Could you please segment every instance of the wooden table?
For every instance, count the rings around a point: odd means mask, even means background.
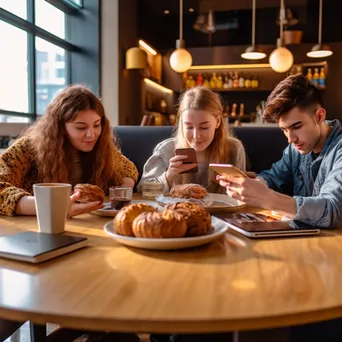
[[[111,219],[90,214],[85,214],[67,221],[67,232],[88,236],[91,246],[87,248],[39,265],[33,265],[0,259],[0,317],[19,320],[30,320],[37,323],[52,322],[66,327],[133,332],[212,332],[274,327],[317,321],[342,316],[342,237],[340,231],[326,231],[319,237],[268,239],[255,241],[230,233],[213,244],[190,250],[161,252],[133,249],[118,244],[103,233],[102,226]],[[6,235],[25,230],[37,230],[36,217],[0,217],[0,235]]]

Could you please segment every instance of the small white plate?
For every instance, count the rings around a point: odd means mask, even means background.
[[[110,202],[105,202],[104,205],[106,205],[102,208],[95,211],[93,211],[93,213],[100,216],[115,217],[117,214],[119,210],[111,209],[111,205]],[[130,204],[137,204],[139,203],[151,205],[155,207],[159,210],[163,209],[158,205],[159,204],[153,201],[145,200],[141,199],[143,200],[131,200]]]
[[[232,198],[225,194],[209,193],[203,200],[179,198],[171,198],[168,194],[159,196],[155,199],[160,205],[164,205],[179,202],[186,202],[188,201],[199,204],[209,212],[211,213],[220,212],[234,212],[246,206],[246,204],[242,202]]]
[[[164,238],[159,239],[153,238],[142,238],[123,236],[115,233],[115,230],[113,226],[113,221],[107,223],[104,227],[104,231],[111,237],[118,242],[125,245],[132,247],[145,249],[158,250],[168,250],[183,249],[203,245],[211,242],[217,239],[226,233],[228,227],[227,223],[215,217],[212,217],[212,230],[206,235],[195,237],[171,238]]]

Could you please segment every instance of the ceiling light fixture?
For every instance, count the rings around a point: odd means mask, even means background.
[[[176,42],[176,50],[172,52],[171,56],[170,57],[170,65],[173,70],[179,73],[183,73],[183,72],[187,71],[192,64],[192,57],[190,53],[185,49],[185,42],[183,39],[183,0],[179,0],[180,8],[180,15],[179,38]]]
[[[256,0],[253,0],[252,17],[252,45],[247,48],[244,53],[241,54],[241,57],[245,59],[251,60],[255,60],[262,59],[266,57],[266,54],[260,46],[255,45],[255,28],[256,4]]]
[[[283,33],[283,22],[285,15],[284,4],[284,0],[281,0],[280,17],[280,38],[277,39],[277,47],[271,54],[269,58],[269,62],[273,70],[279,73],[287,72],[292,66],[294,61],[293,55],[290,50],[289,50],[284,46]]]
[[[315,58],[320,58],[332,56],[333,52],[328,45],[322,45],[322,6],[323,0],[320,0],[319,7],[319,21],[318,40],[318,44],[312,47],[311,51],[310,51],[306,54],[308,57]]]

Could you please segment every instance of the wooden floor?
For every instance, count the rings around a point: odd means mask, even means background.
[[[5,342],[31,342],[29,331],[29,324],[27,321],[23,326],[14,333],[9,339],[5,340]],[[148,342],[150,341],[148,333],[139,335],[141,342]],[[52,324],[48,324],[48,328],[47,329],[49,333],[50,333],[55,330],[59,326]]]

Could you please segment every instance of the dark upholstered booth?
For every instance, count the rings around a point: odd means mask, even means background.
[[[276,126],[268,127],[254,127],[249,126],[245,127],[234,127],[233,131],[237,138],[241,140],[246,150],[248,162],[248,170],[258,172],[271,167],[272,163],[280,159],[282,155],[282,152],[287,145],[287,141],[280,129]],[[173,127],[165,126],[160,127],[138,126],[118,126],[113,129],[122,152],[126,156],[135,163],[141,176],[144,164],[151,155],[154,148],[158,143],[167,138],[171,137],[173,131]]]

